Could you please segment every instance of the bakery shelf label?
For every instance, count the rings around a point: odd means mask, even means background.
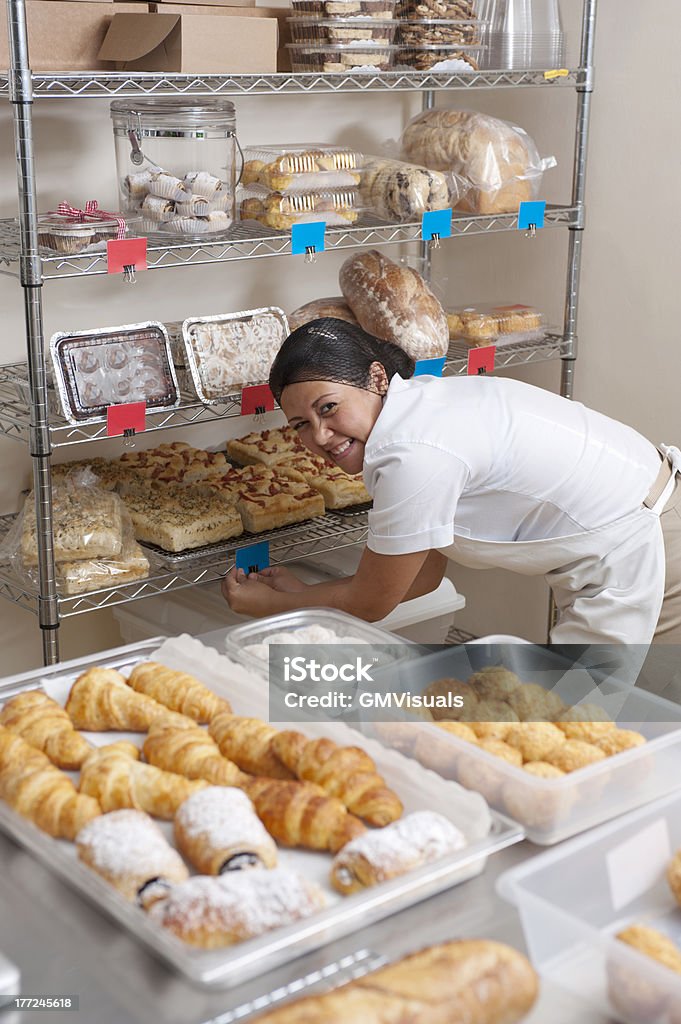
[[[146,403],[143,401],[109,406],[107,410],[107,437],[121,436],[130,437],[146,430]]]
[[[291,250],[293,255],[301,255],[312,256],[325,250],[325,241],[326,221],[293,224],[291,234]]]
[[[545,219],[546,201],[526,201],[520,203],[518,215],[518,229],[524,231],[543,228],[545,225]]]
[[[242,390],[241,405],[241,415],[261,415],[267,412],[273,411],[275,406],[274,397],[268,384],[262,384],[246,387]]]
[[[452,221],[453,213],[451,208],[433,211],[427,211],[423,213],[422,218],[421,236],[424,241],[438,240],[444,238],[449,238],[452,234]]]
[[[417,360],[415,363],[414,376],[427,375],[442,377],[446,361],[446,356],[441,357]]]
[[[133,280],[136,273],[147,269],[147,237],[139,238],[113,239],[107,242],[107,271],[111,274],[123,274],[129,279]]]
[[[262,570],[270,566],[270,555],[269,542],[265,541],[259,543],[236,549],[235,562],[236,568],[241,569],[248,574]]]
[[[468,352],[467,371],[467,375],[483,375],[494,372],[495,360],[496,346],[491,345],[472,349]]]

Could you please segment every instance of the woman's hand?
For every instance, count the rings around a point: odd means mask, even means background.
[[[230,571],[222,581],[221,591],[231,610],[238,614],[259,617],[275,614],[285,609],[275,590],[266,583],[257,579],[257,574],[248,575],[241,569],[235,569]]]
[[[282,566],[275,565],[270,567],[265,568],[254,574],[250,577],[265,584],[273,590],[284,593],[298,593],[304,591],[308,586],[297,578],[293,572]]]

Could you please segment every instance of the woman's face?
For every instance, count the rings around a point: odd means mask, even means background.
[[[299,432],[302,441],[311,451],[336,463],[347,473],[354,474],[361,472],[363,464],[365,444],[382,408],[382,394],[345,384],[326,381],[307,381],[288,385],[282,392],[280,404],[291,426]],[[379,387],[383,388],[383,382],[379,382]]]

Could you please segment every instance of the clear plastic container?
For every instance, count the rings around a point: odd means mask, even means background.
[[[479,59],[484,48],[482,45],[468,46],[444,45],[398,46],[395,58],[395,64],[399,66],[406,66],[418,71],[440,70],[445,71],[477,71],[479,67]]]
[[[480,44],[483,40],[484,24],[478,21],[468,21],[453,19],[416,17],[399,20],[398,42],[402,45],[412,47],[427,45],[447,46],[451,45],[464,46]]]
[[[195,390],[201,401],[208,405],[218,403],[245,384],[265,381],[275,356],[289,332],[285,312],[276,306],[216,316],[186,319],[182,326],[185,359],[190,371]]]
[[[142,98],[114,101],[111,105],[119,185],[124,210],[141,214],[149,229],[186,238],[223,232],[231,226],[235,212],[235,193],[238,169],[235,110],[233,104],[223,99]]]
[[[370,17],[381,19],[394,18],[397,0],[292,0],[292,8],[295,15],[312,15],[323,18]]]
[[[147,322],[123,327],[69,333],[59,332],[52,336],[50,346],[56,381],[65,417],[71,422],[96,422],[105,417],[108,406],[145,401],[149,410],[175,408],[180,400],[167,332],[163,324],[158,322]]]
[[[283,194],[354,187],[359,183],[364,159],[362,154],[350,148],[318,143],[252,146],[244,150],[243,186],[257,186]]]
[[[518,908],[532,960],[543,977],[578,995],[591,1010],[597,1010],[608,1020],[615,1018],[633,1024],[679,1024],[681,1005],[681,975],[614,937],[633,923],[656,928],[681,947],[681,912],[664,877],[670,858],[681,846],[681,795],[677,793],[646,808],[604,826],[503,874],[496,884],[501,895]],[[584,1012],[584,1019],[591,1019],[591,1012]]]
[[[466,681],[472,673],[490,665],[501,665],[517,674],[521,680],[535,682],[569,706],[584,701],[601,705],[621,727],[641,732],[647,743],[556,778],[539,778],[435,724],[406,719],[364,723],[362,730],[421,762],[425,766],[482,793],[489,803],[523,825],[530,840],[548,846],[654,800],[676,789],[681,771],[681,729],[678,705],[615,679],[617,675],[607,678],[593,669],[581,667],[552,651],[534,645],[517,643],[501,644],[483,643],[449,648],[398,668],[390,688],[420,693],[437,680]],[[463,723],[472,716],[462,715]]]
[[[345,613],[324,608],[301,610],[265,618],[235,626],[225,631],[225,648],[228,655],[246,666],[267,673],[268,663],[268,648],[271,643],[326,644],[345,644],[392,645],[390,663],[394,665],[413,656],[418,648],[405,640]]]
[[[104,219],[87,216],[83,221],[78,217],[53,212],[38,217],[38,244],[63,255],[75,255],[93,248],[103,248],[109,240],[116,239],[120,232],[120,224],[118,218]],[[134,237],[142,232],[142,218],[138,215],[131,215],[127,212],[120,217],[125,219],[124,237]]]
[[[366,42],[388,44],[393,43],[398,24],[395,19],[381,19],[366,16],[358,18],[349,18],[319,19],[312,17],[293,17],[288,19],[293,43],[314,43],[318,44],[331,43],[348,43],[361,44]]]
[[[399,18],[404,19],[424,18],[428,19],[437,18],[466,21],[476,20],[480,14],[480,0],[399,0],[397,14]]]
[[[394,45],[382,45],[366,44],[332,44],[322,45],[286,44],[291,56],[292,69],[294,73],[335,73],[358,72],[374,73],[390,69],[395,61],[395,57],[398,47]]]
[[[256,187],[242,189],[240,196],[240,220],[255,220],[268,227],[283,231],[290,230],[293,224],[324,221],[329,227],[351,225],[357,221],[362,211],[360,195],[357,189],[338,189],[334,191],[327,191],[286,194],[272,192]]]
[[[456,307],[446,311],[449,328],[450,340],[461,341],[472,347],[494,344],[498,346],[528,341],[542,340],[547,330],[544,315],[535,308],[521,304],[496,305],[480,304],[475,306]]]

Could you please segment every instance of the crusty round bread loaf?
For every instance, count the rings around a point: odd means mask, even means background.
[[[517,211],[520,202],[533,199],[541,167],[534,142],[522,130],[496,118],[470,111],[437,109],[425,112],[408,125],[402,137],[404,158],[435,170],[452,172],[470,181],[471,188],[458,203],[458,208],[481,214],[491,214]]]
[[[368,250],[346,260],[341,267],[339,280],[342,292],[362,328],[379,339],[392,342],[400,347],[414,360],[439,357],[446,354],[449,342],[447,319],[441,304],[418,273],[407,266],[396,264],[376,250]]]
[[[340,319],[353,324],[357,324],[357,320],[349,306],[342,296],[317,299],[305,304],[291,313],[288,318],[290,332],[316,319],[328,317]]]

